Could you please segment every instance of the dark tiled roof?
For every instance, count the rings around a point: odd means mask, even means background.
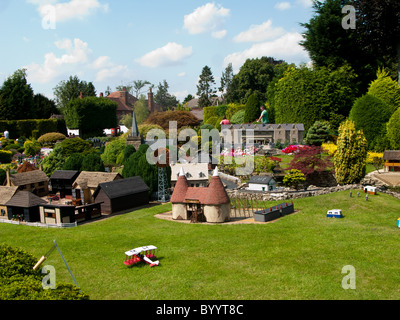
[[[249,183],[256,184],[269,184],[273,177],[269,176],[252,176],[249,181]]]
[[[67,180],[76,179],[76,178],[79,174],[79,172],[78,171],[68,170],[56,170],[50,178],[51,179],[56,179]]]
[[[100,191],[102,189],[110,199],[118,198],[124,196],[131,195],[144,192],[148,192],[150,190],[141,177],[137,176],[135,177],[127,178],[104,183],[100,183],[93,195],[94,199]]]
[[[16,207],[29,208],[44,204],[47,204],[48,202],[42,199],[30,192],[26,191],[18,191],[6,204],[6,206]]]
[[[43,171],[39,170],[33,170],[35,171],[26,172],[10,175],[10,182],[15,186],[20,186],[35,183],[48,181],[49,179],[45,173]]]

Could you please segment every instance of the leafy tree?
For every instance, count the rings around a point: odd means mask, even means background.
[[[117,158],[120,153],[124,150],[126,144],[126,140],[125,139],[117,138],[119,139],[115,139],[107,144],[105,148],[104,152],[101,156],[102,161],[107,165],[112,165],[117,163]]]
[[[339,184],[347,184],[358,183],[365,175],[368,144],[361,130],[356,130],[354,122],[350,120],[346,120],[339,126],[339,134],[337,142],[337,146],[338,148],[334,158],[336,179]]]
[[[102,172],[106,171],[105,170],[104,164],[99,154],[95,153],[90,153],[92,154],[87,154],[84,158],[82,162],[81,170],[84,171]]]
[[[389,105],[392,114],[399,108],[400,104],[400,85],[390,77],[389,72],[382,68],[380,68],[377,73],[377,79],[372,82],[369,87],[368,94],[376,97],[381,99]]]
[[[371,95],[367,94],[356,100],[351,110],[349,117],[350,120],[354,121],[355,126],[357,130],[362,130],[368,142],[369,147],[371,148],[375,145],[375,141],[386,134],[385,129],[386,124],[389,120],[391,115],[390,107],[382,100]]]
[[[281,60],[276,60],[270,57],[260,57],[262,58],[251,59],[247,59],[240,69],[238,74],[234,75],[229,87],[227,89],[226,98],[228,102],[246,103],[248,99],[252,94],[256,94],[260,101],[267,101],[267,89],[270,83],[274,82],[283,76],[284,71],[288,68],[288,64]]]
[[[41,163],[43,171],[47,174],[46,175],[50,176],[57,170],[62,170],[62,169],[67,158],[59,144],[57,144],[53,150],[48,156],[43,159]]]
[[[148,105],[144,96],[142,95],[139,100],[135,102],[134,106],[134,110],[136,118],[137,124],[139,125],[145,122],[149,116],[150,114],[148,107]],[[131,123],[130,127],[132,127],[132,121],[131,119]]]
[[[223,97],[223,100],[225,100],[225,96],[228,91],[229,91],[232,84],[233,79],[234,75],[233,72],[233,68],[232,63],[229,63],[225,70],[222,74],[221,79],[220,86],[218,90],[221,92],[221,96]]]
[[[245,106],[245,110],[244,121],[246,123],[251,123],[259,118],[260,114],[260,103],[258,99],[256,94],[252,94],[249,98]]]
[[[33,108],[35,111],[35,118],[38,119],[49,119],[53,113],[57,115],[61,113],[60,112],[56,105],[54,101],[41,94],[36,94],[34,95],[33,104]]]
[[[365,50],[358,42],[359,35],[357,31],[358,25],[356,30],[346,29],[342,28],[342,20],[344,17],[342,10],[343,6],[350,3],[352,1],[340,0],[327,0],[323,1],[314,1],[313,7],[314,11],[314,15],[308,23],[301,24],[305,29],[303,36],[304,40],[299,43],[308,51],[315,67],[328,67],[332,69],[337,69],[344,65],[349,64],[355,71],[359,77],[357,81],[360,81],[359,87],[363,92],[374,76],[375,71],[378,66],[378,60],[369,50]]]
[[[400,11],[400,2],[397,0],[352,0],[352,3],[355,7],[357,14],[357,26],[356,30],[359,35],[358,40],[364,52],[372,52],[375,57],[382,57],[389,62],[394,62],[397,66],[397,78],[400,85],[400,25],[399,21]]]
[[[332,71],[324,67],[312,69],[303,66],[297,68],[291,67],[286,71],[284,77],[279,80],[274,89],[274,103],[275,119],[276,123],[303,123],[306,131],[318,120],[327,120],[333,129],[336,129],[339,125],[348,115],[355,99],[356,92],[354,81],[356,76],[352,70],[347,66]]]
[[[211,105],[211,103],[210,98],[216,93],[214,76],[212,74],[210,67],[206,66],[202,68],[202,70],[197,87],[197,94],[199,97],[199,104],[198,102],[199,107],[203,108]]]
[[[136,99],[137,98],[141,95],[141,91],[146,85],[150,85],[152,84],[148,81],[144,80],[135,80],[137,81],[133,81],[133,88],[135,95]]]
[[[27,83],[27,76],[26,69],[19,69],[12,75],[6,79],[0,89],[0,120],[10,120],[33,119],[35,118],[34,105],[34,94],[30,84]]]
[[[156,104],[160,105],[163,109],[163,110],[167,110],[171,108],[176,106],[179,102],[176,98],[176,97],[168,93],[169,86],[166,80],[163,80],[163,83],[159,83],[157,92],[154,96],[154,100]]]
[[[183,101],[183,104],[185,104],[194,99],[196,98],[192,95],[190,94],[188,94]]]
[[[294,169],[292,169],[288,171],[288,173],[284,176],[283,181],[284,185],[291,187],[297,190],[301,184],[303,184],[306,180],[305,176],[300,170]]]
[[[325,142],[329,141],[330,139],[330,130],[329,126],[325,123],[320,121],[316,121],[310,128],[307,133],[306,139],[305,142],[310,145],[319,146],[320,146]]]
[[[39,142],[35,140],[26,140],[24,143],[24,153],[27,155],[31,156],[35,156],[40,152],[41,148],[41,146]]]
[[[117,103],[106,98],[88,97],[82,99],[78,98],[71,100],[67,105],[64,111],[67,126],[71,129],[79,129],[81,137],[102,136],[104,129],[115,128],[118,122],[116,113]]]
[[[62,169],[65,170],[82,171],[82,163],[85,157],[83,154],[79,153],[75,153],[68,157],[63,166]]]
[[[390,143],[391,148],[394,150],[399,150],[400,148],[400,108],[397,109],[397,110],[391,117],[387,124],[387,137]]]
[[[80,93],[82,93],[84,97],[96,97],[96,91],[94,85],[90,82],[88,82],[81,80],[76,76],[70,76],[67,81],[64,80],[59,83],[53,90],[57,106],[62,110],[66,107],[69,102],[76,98],[80,97]]]

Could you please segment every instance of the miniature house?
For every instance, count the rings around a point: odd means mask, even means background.
[[[209,180],[208,167],[208,163],[186,163],[182,164],[179,163],[175,164],[171,164],[171,186],[174,187],[179,177],[180,172],[181,168],[184,170],[189,186],[194,187],[207,187]]]
[[[9,220],[18,219],[22,221],[31,222],[36,222],[40,221],[39,206],[47,203],[48,202],[40,198],[32,193],[28,191],[18,191],[6,204],[7,207],[8,217]]]
[[[18,187],[14,187],[0,186],[0,219],[8,219],[8,210],[6,204],[16,193],[18,189]]]
[[[136,177],[126,178],[104,183],[100,183],[93,195],[94,201],[101,203],[101,210],[103,214],[110,214],[126,210],[132,209],[139,206],[145,205],[149,203],[149,188],[142,179],[142,178],[138,176]]]
[[[400,172],[400,150],[389,150],[384,152],[383,156],[384,164],[384,171],[387,172]]]
[[[48,186],[49,182],[49,178],[47,176],[43,171],[39,170],[34,170],[32,171],[14,174],[9,174],[9,171],[7,171],[7,178],[4,185],[10,186],[14,186],[18,187],[18,190],[23,191],[28,191],[40,197],[45,196],[49,193]]]
[[[276,182],[272,176],[252,176],[248,182],[249,186],[247,190],[258,191],[272,191],[276,189]]]
[[[209,187],[190,187],[185,173],[183,169],[180,170],[180,174],[177,181],[171,198],[172,208],[172,218],[175,220],[180,220],[203,221],[213,223],[222,223],[230,220],[230,200],[219,176],[218,169],[216,168],[210,182]]]
[[[93,195],[99,184],[102,183],[109,182],[120,179],[123,179],[119,173],[115,173],[95,172],[82,171],[78,177],[75,181],[72,186],[72,196],[75,201],[78,201],[75,204],[79,205],[79,201],[88,204],[92,203],[94,202]]]
[[[65,170],[56,170],[50,178],[51,191],[53,194],[60,193],[60,197],[63,198],[67,195],[71,196],[72,194],[72,185],[79,175],[79,171]]]

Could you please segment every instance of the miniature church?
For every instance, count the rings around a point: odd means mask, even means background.
[[[216,168],[210,182],[208,187],[190,187],[183,168],[182,167],[171,198],[172,208],[172,218],[175,220],[190,220],[194,222],[222,223],[230,220],[230,199],[219,176],[218,168]]]
[[[130,135],[130,136],[127,137],[127,145],[132,145],[134,146],[136,150],[138,150],[142,143],[142,141],[138,127],[136,119],[136,116],[134,111],[132,111],[132,119],[133,117],[132,124],[132,131]]]

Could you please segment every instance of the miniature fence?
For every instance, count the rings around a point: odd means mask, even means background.
[[[35,223],[16,221],[10,220],[0,219],[0,223],[6,223],[16,225],[22,225],[35,227],[50,228],[68,228],[77,227],[77,223],[71,223],[51,224],[45,224],[38,222],[33,222]]]
[[[254,216],[254,212],[258,210],[262,210],[268,207],[267,202],[256,199],[256,198],[249,195],[249,196],[245,198],[235,197],[231,197],[231,213],[230,217],[233,218],[251,218]]]

